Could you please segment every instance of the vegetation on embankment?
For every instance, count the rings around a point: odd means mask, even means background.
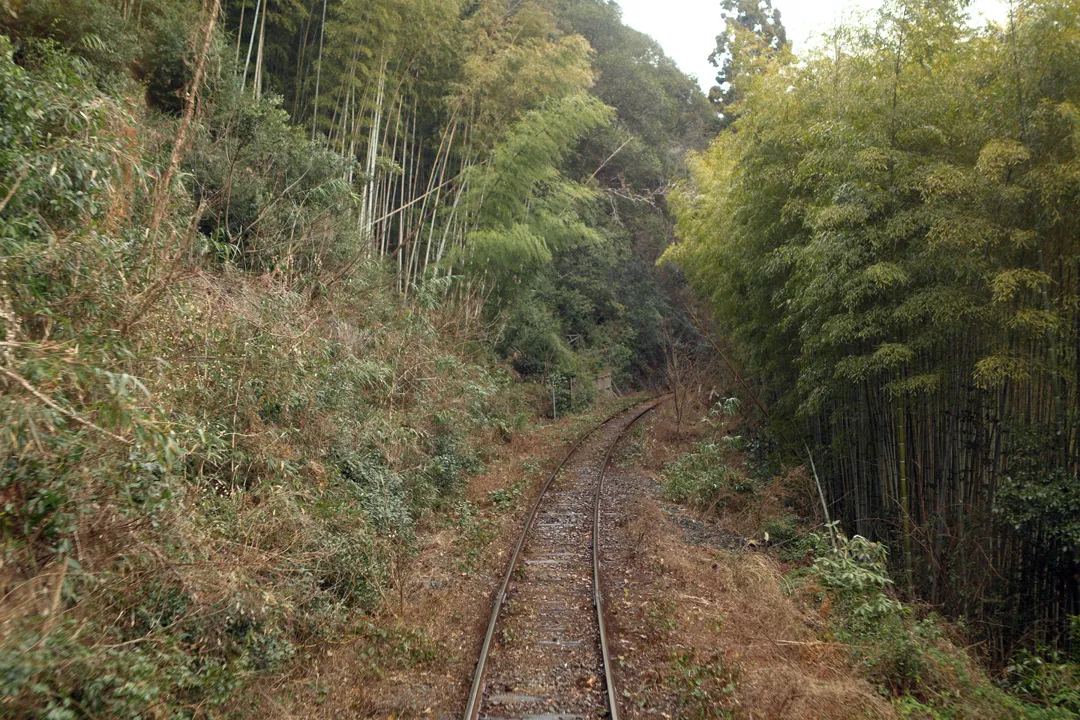
[[[1078,308],[1080,149],[1077,107],[1080,102],[1080,5],[1074,0],[1029,0],[1013,3],[1005,26],[973,27],[966,17],[967,2],[894,0],[867,19],[832,29],[807,56],[795,59],[769,24],[734,14],[727,29],[733,60],[724,67],[734,91],[725,94],[729,128],[692,163],[693,179],[677,194],[678,242],[665,257],[682,267],[700,297],[707,298],[732,357],[771,413],[774,433],[798,453],[806,441],[816,458],[832,515],[846,530],[889,545],[891,573],[907,598],[919,598],[966,623],[995,662],[1006,664],[1018,649],[1050,646],[1075,653],[1069,627],[1080,613],[1080,314]]]
[[[505,562],[547,476],[577,437],[626,402],[610,398],[597,403],[591,410],[554,423],[540,423],[484,448],[484,468],[468,479],[459,495],[449,499],[441,511],[427,514],[416,524],[414,550],[395,573],[392,594],[365,619],[364,631],[301,649],[294,662],[254,679],[245,697],[234,698],[230,708],[235,714],[274,718],[358,716],[363,717],[458,717],[463,710],[495,592],[505,570]]]
[[[767,434],[741,412],[737,400],[687,396],[684,411],[704,418],[676,434],[674,412],[664,416],[639,453],[658,473],[664,498],[685,505],[685,515],[664,516],[658,507],[640,523],[645,566],[654,568],[653,589],[644,595],[662,612],[657,630],[668,635],[662,646],[679,648],[669,660],[668,675],[686,697],[687,717],[896,718],[1063,719],[1080,717],[1080,665],[1061,655],[1041,657],[1021,652],[1008,667],[991,673],[982,664],[978,645],[968,649],[968,628],[946,621],[930,605],[902,602],[889,572],[886,546],[858,536],[830,535],[823,522],[814,484],[805,467],[784,468],[768,450]]]
[[[369,653],[364,667],[376,674],[426,661],[442,650],[408,628],[375,625],[380,612],[402,604],[421,533],[445,518],[466,541],[452,549],[466,564],[479,548],[463,484],[500,445],[550,411],[544,391],[521,376],[579,376],[574,403],[588,406],[590,372],[609,367],[624,385],[662,361],[662,320],[674,275],[652,269],[672,223],[657,193],[679,168],[682,148],[700,145],[713,114],[692,83],[605,3],[396,2],[299,4],[176,0],[27,0],[0,4],[0,657],[0,710],[6,717],[101,718],[241,716],[279,706],[281,682],[326,690],[308,660],[341,644]],[[639,115],[598,72],[606,62],[651,100]]]

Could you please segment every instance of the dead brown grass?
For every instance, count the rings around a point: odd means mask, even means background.
[[[697,419],[703,416],[705,410],[696,395],[688,395],[683,401],[684,405],[681,409],[683,414],[681,426],[677,428],[675,403],[671,400],[665,401],[655,410],[649,424],[650,431],[645,440],[645,459],[641,468],[657,474],[663,470],[664,465],[673,460],[691,444],[700,440],[705,435],[705,430]]]
[[[733,493],[721,498],[722,511],[713,513],[719,526],[738,536],[762,540],[762,530],[771,521],[794,516],[805,520],[810,525],[823,528],[824,522],[821,518],[820,507],[812,503],[814,489],[805,468],[800,466],[788,471],[785,475],[772,478],[752,496],[744,496]],[[737,459],[734,464],[741,462]]]
[[[751,552],[716,551],[684,543],[674,532],[663,532],[657,550],[673,591],[668,598],[677,610],[679,641],[695,648],[699,653],[720,652],[727,667],[737,669],[737,688],[733,703],[740,716],[756,718],[794,718],[810,720],[820,718],[894,718],[892,707],[878,697],[871,686],[848,667],[840,646],[818,640],[817,619],[805,615],[783,589],[783,572],[779,564],[767,555]]]
[[[663,609],[664,620],[651,631],[662,633],[664,645],[696,658],[718,657],[735,678],[735,689],[725,708],[738,718],[790,718],[794,720],[834,720],[897,717],[891,705],[850,667],[844,646],[821,640],[822,617],[784,589],[784,566],[766,553],[722,550],[689,542],[681,529],[653,497],[641,497],[632,504],[632,517],[625,522],[626,531],[638,542],[636,553],[642,601]],[[674,435],[674,414],[667,406],[658,416],[650,436],[646,470],[654,472],[697,439],[693,423],[684,422],[681,438]],[[723,528],[750,536],[762,520],[791,502],[789,481],[799,481],[797,476],[778,480],[764,492],[760,502],[744,509],[740,516],[723,518]]]
[[[257,689],[260,714],[269,720],[289,718],[420,718],[459,715],[463,709],[475,661],[490,612],[491,598],[524,519],[548,473],[561,458],[568,446],[586,427],[615,408],[609,402],[588,415],[514,434],[510,440],[491,444],[484,473],[472,477],[464,493],[493,525],[493,539],[486,545],[476,565],[464,572],[461,565],[463,531],[432,516],[418,529],[419,551],[399,578],[406,588],[400,597],[388,598],[380,612],[368,619],[375,629],[340,646],[329,642],[308,649],[302,661],[294,663],[288,676],[268,680]],[[490,508],[489,492],[513,487],[527,478],[529,483],[512,508]]]

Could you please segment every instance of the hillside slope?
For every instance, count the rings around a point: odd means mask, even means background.
[[[492,463],[506,462],[504,443],[520,442],[552,410],[541,379],[576,377],[573,398],[560,388],[560,414],[592,403],[591,374],[612,371],[621,386],[647,378],[661,360],[667,291],[678,286],[678,275],[654,269],[672,223],[660,195],[686,144],[701,144],[710,112],[702,97],[679,109],[692,82],[669,63],[657,65],[654,44],[630,32],[602,2],[588,27],[654,87],[657,115],[633,127],[594,94],[596,54],[575,27],[589,18],[538,3],[323,3],[321,10],[282,3],[27,0],[8,5],[0,22],[0,708],[10,718],[241,716],[290,702],[298,686],[319,681],[310,661],[325,648],[345,644],[367,653],[380,671],[427,656],[431,645],[393,617],[432,538],[450,538],[462,564],[482,551],[487,525],[474,520],[465,482]]]

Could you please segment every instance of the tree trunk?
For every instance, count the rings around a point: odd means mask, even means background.
[[[257,57],[255,69],[254,88],[254,93],[256,100],[261,99],[263,79],[264,50],[265,28],[265,22],[268,11],[268,7],[264,6],[260,24]]]
[[[901,403],[897,431],[898,447],[900,499],[903,530],[903,546],[905,577],[906,587],[909,600],[915,600],[911,537],[910,505],[906,459],[906,403]]]

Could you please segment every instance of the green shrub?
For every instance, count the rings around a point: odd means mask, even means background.
[[[370,455],[354,454],[338,458],[337,467],[345,486],[378,532],[392,534],[404,539],[411,538],[413,526],[404,479],[380,458]]]
[[[887,566],[888,551],[884,545],[859,536],[849,539],[838,533],[833,548],[815,560],[812,570],[822,585],[830,590],[846,615],[874,622],[902,614],[903,606],[885,592],[893,584],[888,575]]]
[[[715,510],[722,501],[732,495],[748,494],[754,491],[754,485],[740,472],[729,464],[731,450],[738,446],[740,438],[728,436],[716,442],[711,441],[696,444],[692,450],[664,467],[664,495],[671,501],[688,504],[703,510]]]
[[[183,90],[191,79],[194,56],[193,49],[195,24],[191,22],[194,9],[193,3],[181,2],[164,2],[148,17],[135,74],[146,86],[146,100],[150,106],[165,113],[178,116],[183,108]]]
[[[4,12],[0,25],[0,30],[5,30],[22,43],[30,43],[37,39],[47,39],[54,42],[68,54],[87,60],[88,66],[103,74],[123,73],[135,60],[139,51],[139,39],[136,31],[122,16],[114,4],[97,0],[22,0],[18,5],[18,12],[10,15]]]
[[[768,520],[763,527],[764,532],[768,535],[771,543],[775,546],[792,547],[803,535],[802,531],[794,517],[782,517]]]
[[[1080,665],[1070,662],[1058,651],[1044,648],[1037,652],[1022,650],[1015,655],[1006,671],[1007,687],[1021,697],[1041,705],[1066,711],[1080,716]]]
[[[473,450],[462,438],[459,433],[449,428],[443,428],[433,439],[427,467],[424,472],[424,477],[442,498],[450,497],[458,493],[467,477],[481,471],[482,465],[479,458]]]
[[[549,380],[555,384],[555,398],[560,415],[583,411],[589,408],[595,399],[596,393],[594,383],[587,381],[583,381],[575,374],[556,373],[551,376]],[[571,392],[571,381],[573,377],[573,392]]]
[[[542,374],[546,372],[573,372],[576,368],[576,358],[562,335],[562,329],[558,320],[532,293],[526,293],[509,311],[506,321],[495,347],[513,366],[521,374]]]
[[[63,719],[102,717],[130,720],[159,716],[163,707],[176,707],[167,717],[182,717],[179,708],[189,704],[215,708],[230,700],[239,685],[240,672],[247,660],[222,660],[221,653],[200,652],[185,643],[182,636],[175,633],[151,643],[125,643],[103,626],[82,627],[81,632],[94,632],[98,643],[91,645],[74,640],[79,634],[74,620],[68,620],[45,636],[26,626],[12,628],[12,634],[6,641],[15,652],[0,653],[0,688],[7,717]]]
[[[117,121],[128,121],[118,101],[95,88],[86,62],[68,55],[53,41],[29,39],[21,49],[21,64],[15,62],[13,46],[8,38],[0,34],[0,174],[6,194],[18,181],[18,189],[8,201],[0,220],[0,250],[11,258],[4,268],[11,290],[25,296],[36,292],[40,301],[54,300],[71,287],[71,267],[59,263],[64,259],[47,256],[40,244],[54,238],[57,232],[89,226],[104,213],[119,172],[118,159],[124,150]],[[69,239],[76,244],[83,263],[100,255],[111,261],[123,243],[89,233]],[[106,282],[111,279],[103,273],[95,279]]]
[[[349,165],[340,156],[311,141],[304,129],[292,124],[279,96],[256,98],[241,92],[238,83],[229,75],[217,84],[207,123],[196,128],[197,135],[184,161],[184,170],[192,175],[193,200],[202,207],[198,230],[208,241],[212,256],[220,262],[232,262],[248,270],[286,272],[293,278],[307,277],[325,267],[356,260],[355,251],[361,244],[358,230],[348,211],[356,201],[355,189],[344,179]]]
[[[178,91],[188,79],[192,4],[184,0],[147,0],[135,39],[111,5],[95,0],[25,0],[18,39],[0,36],[0,199],[11,193],[0,216],[0,454],[0,550],[7,583],[44,595],[63,568],[50,614],[14,618],[0,634],[0,709],[12,718],[225,716],[250,685],[288,667],[304,649],[332,640],[393,644],[396,651],[367,650],[379,669],[429,661],[436,651],[426,637],[379,635],[357,620],[406,585],[417,516],[457,494],[467,475],[481,467],[469,440],[489,428],[520,429],[527,392],[484,345],[474,317],[456,324],[450,281],[427,279],[414,302],[402,300],[380,265],[357,261],[360,239],[348,164],[290,122],[279,98],[240,93],[218,39],[180,173],[160,197],[163,221],[153,245],[147,229],[151,198],[175,138]],[[476,563],[498,527],[482,510],[465,502],[453,509],[463,566]],[[550,341],[556,368],[574,371],[576,360],[549,314],[540,318],[539,346]],[[129,69],[146,87],[115,76]],[[520,503],[517,489],[494,504]]]
[[[925,653],[935,624],[910,623],[906,608],[887,592],[892,585],[887,569],[887,548],[858,535],[850,539],[837,533],[834,546],[814,561],[811,572],[830,595],[834,605],[831,627],[837,639],[850,644],[853,655],[867,677],[895,694],[902,694],[918,686],[926,665]]]

